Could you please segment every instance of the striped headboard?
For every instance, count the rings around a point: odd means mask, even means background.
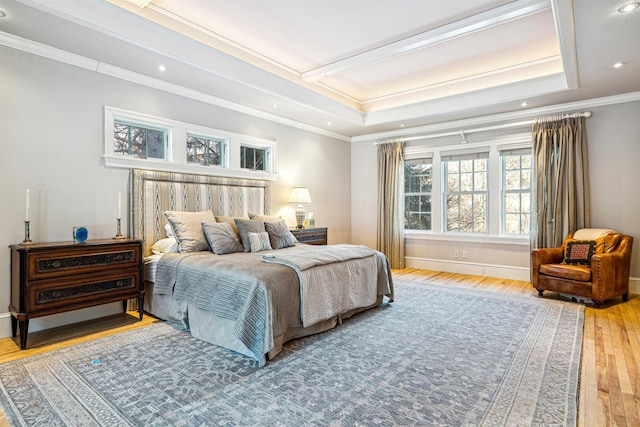
[[[200,211],[209,210],[218,216],[247,216],[249,212],[269,215],[269,181],[242,179],[138,169],[132,169],[130,179],[130,204],[131,208],[130,235],[135,238],[144,239],[144,254],[149,255],[151,246],[158,240],[166,237],[164,226],[166,222],[163,212],[167,210],[182,211]]]

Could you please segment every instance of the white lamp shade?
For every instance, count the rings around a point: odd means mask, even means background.
[[[291,192],[289,202],[299,204],[312,204],[311,200],[310,193],[308,188],[300,187],[294,187]]]

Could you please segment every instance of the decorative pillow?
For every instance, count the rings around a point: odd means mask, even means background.
[[[173,231],[170,224],[168,223],[164,225],[165,231],[167,237],[174,238],[175,240],[175,237],[173,233]]]
[[[151,250],[153,254],[175,253],[179,253],[179,248],[178,243],[174,237],[168,237],[159,240],[151,246]]]
[[[249,212],[248,215],[250,219],[259,219],[265,222],[277,222],[283,219],[280,217],[257,214]]]
[[[202,222],[215,222],[214,214],[210,211],[193,212],[169,211],[165,211],[164,214],[171,226],[172,230],[179,245],[179,249],[181,253],[197,251],[205,251],[209,250],[209,246],[204,235],[202,226]]]
[[[276,222],[265,222],[265,228],[269,235],[270,244],[273,249],[280,249],[293,246],[298,242],[294,235],[290,231],[285,221],[283,220]]]
[[[565,250],[564,264],[574,264],[589,265],[591,258],[595,253],[596,241],[594,240],[572,240],[567,243]]]
[[[220,255],[238,252],[243,252],[244,249],[233,229],[230,223],[202,223],[203,232],[210,247],[213,253]]]
[[[257,233],[251,232],[248,233],[248,237],[250,244],[250,252],[257,252],[267,250],[272,250],[269,239],[269,235],[266,231]]]
[[[241,241],[244,248],[244,252],[250,252],[251,247],[248,235],[251,231],[253,233],[257,233],[266,232],[263,220],[257,219],[253,220],[239,219],[235,218],[235,223],[238,229]]]
[[[239,239],[240,239],[240,235],[238,229],[238,228],[235,223],[235,219],[250,219],[247,217],[243,217],[221,216],[215,216],[216,222],[218,222],[229,223],[234,231],[234,232],[238,238]]]

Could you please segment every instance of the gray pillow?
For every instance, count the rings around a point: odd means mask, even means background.
[[[265,228],[269,235],[270,242],[272,249],[280,249],[293,246],[297,243],[297,239],[295,237],[290,231],[285,221],[284,220],[276,222],[265,222]]]
[[[173,231],[175,237],[178,243],[180,252],[183,253],[197,251],[205,251],[209,250],[209,246],[203,232],[202,226],[202,222],[215,222],[215,217],[211,211],[192,212],[180,211],[165,211],[164,214]]]
[[[207,241],[213,253],[220,255],[238,252],[243,252],[244,248],[236,236],[236,235],[230,223],[210,223],[203,222],[202,225],[203,231]]]
[[[244,252],[250,252],[251,248],[248,233],[256,233],[265,232],[265,226],[263,221],[259,219],[254,220],[236,219],[234,220],[240,235],[240,239],[244,248]]]

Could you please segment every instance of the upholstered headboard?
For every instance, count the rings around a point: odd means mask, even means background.
[[[198,211],[211,210],[216,216],[247,216],[249,212],[269,215],[269,181],[242,179],[180,173],[136,169],[132,169],[130,179],[130,204],[131,208],[130,235],[135,238],[144,239],[144,254],[149,255],[151,246],[158,240],[166,237],[164,226],[166,222],[163,212],[167,210],[182,211]]]

